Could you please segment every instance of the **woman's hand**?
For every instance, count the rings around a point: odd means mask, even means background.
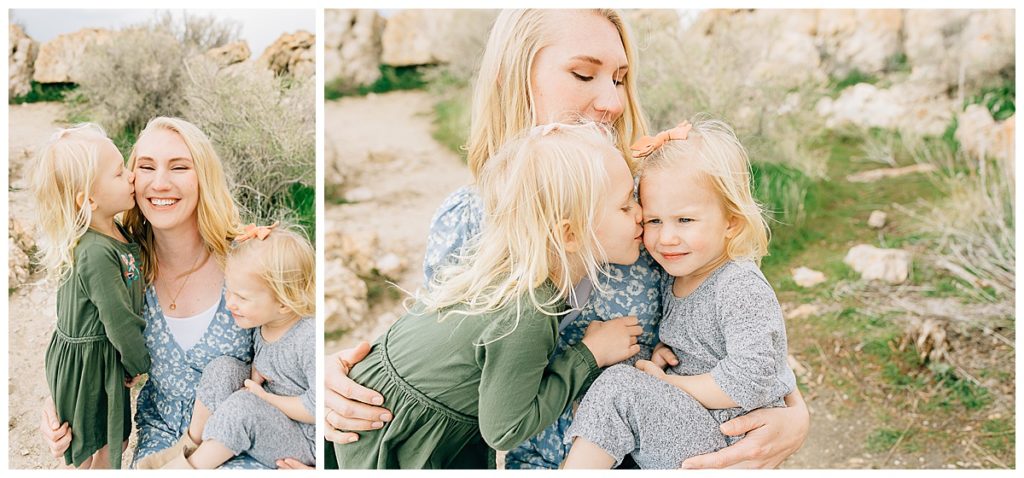
[[[652,355],[650,362],[651,362],[663,371],[668,366],[674,366],[679,364],[678,359],[669,346],[661,342],[659,342],[654,349]]]
[[[641,351],[637,341],[642,331],[636,316],[626,316],[606,321],[592,321],[588,326],[584,334],[582,341],[594,356],[599,367],[604,367],[624,360]]]
[[[284,459],[277,460],[275,464],[277,465],[278,469],[291,469],[308,470],[312,470],[316,468],[311,467],[299,461],[292,458],[286,458]]]
[[[682,468],[776,468],[787,458],[801,447],[807,436],[809,428],[809,412],[798,389],[785,397],[786,408],[765,408],[756,410],[722,424],[720,429],[725,435],[736,436],[747,433],[739,442],[718,451],[690,458],[683,462]]]
[[[342,350],[325,358],[325,404],[327,409],[325,417],[325,438],[335,443],[346,444],[358,440],[358,434],[353,431],[372,430],[382,428],[384,424],[392,419],[390,411],[376,405],[384,404],[384,397],[375,391],[365,388],[348,378],[351,368],[366,357],[370,350],[369,342],[362,342],[354,348]]]
[[[126,379],[124,383],[126,388],[130,389],[140,382],[142,378],[142,374],[140,374],[135,376],[130,379]]]
[[[40,431],[44,439],[54,458],[61,458],[69,447],[72,436],[71,428],[67,422],[60,423],[57,417],[55,406],[52,397],[48,396],[43,405],[43,408],[41,412]]]

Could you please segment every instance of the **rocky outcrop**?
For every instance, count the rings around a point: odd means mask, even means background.
[[[899,249],[883,249],[865,244],[860,244],[850,249],[843,261],[860,274],[862,279],[866,281],[879,280],[892,284],[900,284],[906,281],[909,275],[911,258],[910,252]]]
[[[38,46],[24,31],[20,26],[14,23],[9,23],[9,98],[23,96],[31,91],[31,82],[34,70],[34,65],[38,51]]]
[[[290,74],[297,77],[313,77],[316,71],[315,62],[315,35],[301,30],[291,34],[283,34],[271,45],[264,51],[257,61],[257,64],[272,71],[276,75]]]
[[[102,45],[111,42],[115,33],[105,29],[87,28],[68,34],[60,35],[54,39],[43,44],[40,48],[34,66],[33,80],[42,83],[77,83],[82,78],[80,60],[84,57],[86,50],[94,45]]]
[[[226,45],[208,50],[204,55],[206,57],[222,68],[239,63],[243,62],[249,59],[251,55],[251,51],[246,41],[242,40]]]
[[[828,97],[822,98],[816,105],[816,112],[826,120],[826,126],[833,129],[849,124],[864,127],[879,127],[926,135],[941,135],[953,117],[956,101],[947,96],[944,88],[939,84],[923,82],[900,83],[884,90],[868,83],[861,83],[846,89],[834,100]]]
[[[1014,13],[1010,10],[906,10],[904,26],[904,46],[909,63],[913,70],[912,77],[923,79],[950,87],[976,82],[1004,70],[1012,69],[1014,65]]]
[[[8,289],[13,290],[28,282],[32,272],[31,255],[35,246],[31,234],[26,231],[18,219],[11,217],[9,221],[9,284]]]
[[[963,113],[959,115],[955,137],[963,150],[973,157],[979,159],[990,157],[1011,162],[1014,154],[1014,139],[1015,119],[1014,115],[1002,122],[996,122],[986,107],[975,104],[967,107]]]
[[[385,21],[376,10],[369,9],[361,10],[348,10],[326,9],[324,13],[324,74],[326,82],[340,80],[346,84],[363,85],[374,83],[380,76],[380,66],[382,50],[382,37]]]
[[[826,69],[834,76],[843,77],[855,70],[869,74],[877,74],[886,70],[892,60],[902,53],[903,47],[901,33],[904,15],[902,10],[834,9],[820,10],[816,34],[825,62]]]

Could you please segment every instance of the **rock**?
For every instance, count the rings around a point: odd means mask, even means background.
[[[82,77],[80,61],[85,55],[86,50],[94,45],[103,45],[112,41],[114,33],[108,30],[93,28],[86,28],[73,33],[60,35],[54,39],[43,44],[40,48],[34,64],[33,80],[42,83],[78,83]]]
[[[912,10],[906,12],[904,26],[904,48],[915,76],[930,79],[950,87],[966,83],[975,83],[1006,69],[1012,69],[1014,64],[1014,16],[1011,10]]]
[[[368,314],[367,289],[365,282],[361,279],[339,259],[327,261],[325,269],[327,278],[324,284],[324,292],[325,318],[324,331],[348,330],[365,320]]]
[[[242,40],[224,46],[211,49],[204,54],[204,55],[222,68],[238,63],[244,62],[249,59],[251,55],[251,51],[246,41]]]
[[[9,23],[9,98],[13,98],[26,95],[31,91],[31,84],[38,48],[37,44],[26,34],[20,26],[14,23]]]
[[[884,227],[886,223],[887,219],[887,214],[882,211],[876,210],[871,213],[867,222],[868,226],[874,229],[880,229]]]
[[[880,89],[872,84],[862,83],[843,90],[837,99],[823,98],[816,104],[816,112],[826,120],[826,127],[833,129],[849,124],[866,128],[875,127],[898,130],[909,133],[938,136],[943,133],[953,116],[955,102],[946,96],[945,91],[941,86],[924,80],[900,83],[888,89]]]
[[[819,314],[820,309],[817,305],[811,304],[801,304],[801,305],[790,311],[785,314],[785,318],[792,320],[798,320],[814,316]]]
[[[826,281],[826,276],[821,272],[805,267],[799,267],[799,268],[792,270],[792,277],[798,286],[806,288],[812,287]]]
[[[898,168],[883,168],[870,170],[852,174],[846,177],[846,181],[857,183],[873,182],[882,179],[902,176],[910,174],[932,172],[937,170],[936,165],[929,163],[922,163]]]
[[[844,77],[854,70],[870,74],[878,74],[885,70],[890,59],[903,51],[902,36],[903,11],[894,9],[876,10],[858,9],[854,10],[822,9],[818,15],[817,35],[823,56],[827,58],[827,68],[834,77]]]
[[[257,64],[272,71],[276,75],[290,74],[296,77],[313,77],[316,71],[315,62],[315,36],[311,33],[301,30],[291,34],[287,33],[282,35],[264,51],[257,61]]]
[[[843,261],[861,274],[861,278],[866,281],[881,280],[891,284],[899,284],[905,282],[909,276],[911,255],[908,251],[897,249],[883,249],[865,244],[860,244],[850,249]]]
[[[359,187],[351,190],[346,193],[344,197],[346,201],[351,202],[364,202],[372,200],[374,197],[373,191],[369,188],[363,187]]]
[[[398,278],[405,267],[404,261],[397,255],[393,253],[388,253],[376,260],[376,269],[383,275],[390,278]]]
[[[331,245],[327,252],[327,260],[338,259],[358,275],[367,275],[371,274],[376,265],[375,258],[379,249],[379,240],[377,234],[371,231],[364,231],[353,233],[343,233],[335,231],[329,231],[326,243]]]
[[[1006,161],[1010,160],[1013,156],[1014,117],[998,123],[994,120],[987,108],[981,105],[976,104],[968,106],[964,112],[959,115],[955,137],[960,143],[962,150],[978,160],[990,157]]]
[[[326,82],[339,80],[347,84],[362,85],[371,84],[381,77],[380,68],[382,49],[381,39],[386,21],[374,9],[350,10],[326,9],[324,13],[324,74]]]
[[[382,36],[382,48],[381,63],[395,67],[447,63],[458,63],[460,69],[476,68],[492,23],[497,12],[492,10],[445,10],[441,9],[427,10],[418,10],[408,9],[399,12],[387,19]]]

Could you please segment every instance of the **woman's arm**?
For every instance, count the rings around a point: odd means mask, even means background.
[[[347,377],[353,365],[364,359],[371,349],[369,343],[361,342],[357,347],[342,350],[334,354],[326,356],[324,369],[326,414],[325,419],[325,438],[335,443],[344,444],[358,440],[358,434],[354,431],[372,430],[381,428],[385,422],[390,421],[392,416],[389,410],[375,405],[382,405],[385,398],[375,391],[365,388]]]
[[[714,452],[689,458],[683,462],[682,468],[692,469],[705,468],[776,468],[801,447],[807,437],[809,429],[809,412],[798,388],[785,397],[786,408],[764,408],[756,410],[722,424],[721,431],[728,436],[737,436],[746,433],[745,437],[733,445]]]
[[[65,452],[69,448],[72,435],[71,429],[68,422],[60,423],[57,416],[55,405],[51,396],[47,396],[43,404],[39,429],[44,440],[54,457],[58,459],[62,458]]]

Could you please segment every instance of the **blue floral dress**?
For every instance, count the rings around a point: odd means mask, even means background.
[[[592,320],[606,320],[624,316],[637,316],[644,331],[637,341],[642,351],[627,362],[649,358],[657,341],[657,325],[661,315],[660,285],[665,278],[665,273],[644,249],[643,249],[637,262],[630,266],[608,265],[604,287],[607,293],[601,294],[595,289],[588,302],[579,314],[567,324],[562,324],[555,357],[580,341],[587,326]],[[436,270],[458,255],[467,241],[480,233],[483,214],[482,202],[472,185],[455,190],[442,204],[432,219],[424,262],[425,284],[430,284]],[[556,422],[537,435],[511,450],[506,456],[506,469],[544,468],[557,469],[571,446],[563,444],[563,437],[572,420],[572,404],[569,404]]]
[[[139,434],[135,462],[151,453],[170,447],[187,431],[192,415],[196,391],[204,368],[215,358],[226,355],[251,364],[253,356],[253,332],[258,329],[243,329],[237,326],[226,306],[223,289],[220,302],[213,319],[201,340],[187,351],[182,350],[171,334],[153,286],[149,286],[146,291],[142,317],[146,320],[145,339],[152,361],[148,381],[139,394],[135,419]],[[244,453],[223,464],[221,468],[261,469],[266,467]]]

